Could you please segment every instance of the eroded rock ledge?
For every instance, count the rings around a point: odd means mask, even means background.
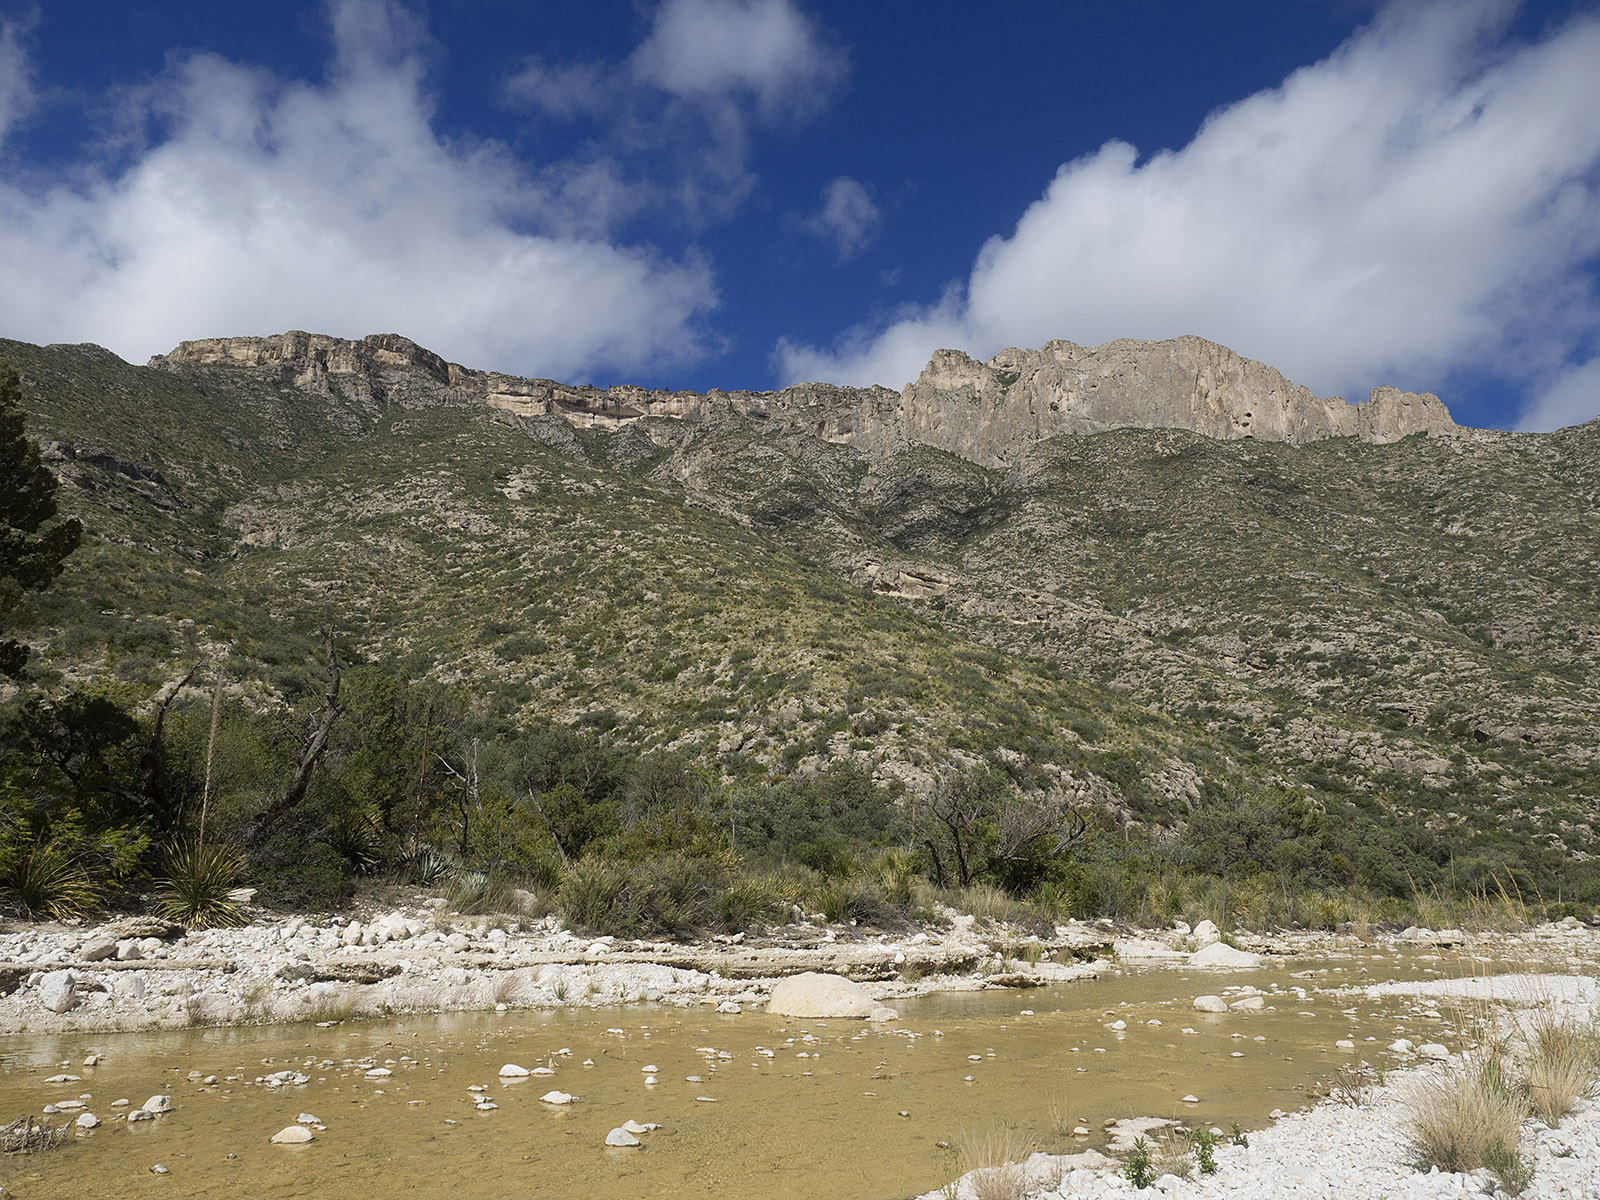
[[[1385,444],[1416,433],[1451,435],[1459,429],[1438,397],[1379,387],[1360,405],[1314,395],[1276,370],[1202,338],[1188,336],[1161,342],[1121,340],[1090,348],[1058,339],[1037,350],[1007,349],[982,363],[957,350],[938,350],[920,376],[899,394],[883,387],[855,388],[807,382],[776,391],[669,391],[630,386],[600,388],[475,370],[455,364],[397,334],[377,334],[356,341],[292,330],[275,336],[189,340],[149,364],[159,369],[222,365],[272,371],[282,385],[327,393],[333,379],[368,399],[383,400],[398,384],[458,403],[478,403],[524,416],[559,415],[576,426],[614,430],[647,417],[702,421],[729,414],[772,421],[871,452],[888,452],[914,442],[930,445],[993,468],[1015,463],[1031,443],[1060,434],[1084,434],[1122,427],[1183,429],[1220,439],[1250,438],[1296,444],[1340,436]]]

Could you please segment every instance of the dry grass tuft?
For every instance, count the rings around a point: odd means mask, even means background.
[[[1406,1120],[1414,1151],[1423,1166],[1435,1165],[1443,1172],[1465,1172],[1515,1159],[1525,1110],[1519,1097],[1508,1087],[1499,1055],[1490,1055],[1469,1066],[1424,1077],[1413,1088],[1406,1102]]]
[[[1188,1141],[1180,1135],[1175,1134],[1156,1142],[1152,1149],[1151,1158],[1152,1171],[1158,1177],[1169,1174],[1184,1179],[1193,1179],[1194,1165]]]
[[[1575,1108],[1579,1100],[1594,1094],[1597,1066],[1593,1031],[1545,1014],[1537,1018],[1528,1035],[1528,1056],[1525,1085],[1529,1105],[1542,1122],[1553,1128]]]
[[[1032,1142],[1014,1127],[997,1123],[979,1135],[963,1132],[957,1143],[958,1160],[963,1174],[969,1174],[977,1200],[1020,1200],[1028,1188],[1028,1174],[1022,1162],[1034,1149]]]

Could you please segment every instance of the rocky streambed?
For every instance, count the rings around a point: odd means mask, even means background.
[[[1218,1176],[1164,1182],[1168,1195],[1461,1195],[1484,1181],[1438,1183],[1455,1191],[1337,1190],[1360,1176],[1334,1151],[1376,1155],[1393,1178],[1416,1176],[1388,1150],[1399,1136],[1385,1088],[1370,1088],[1359,1108],[1315,1103],[1339,1067],[1377,1063],[1391,1087],[1430,1053],[1454,1056],[1470,1040],[1474,979],[1516,964],[1537,964],[1545,980],[1595,974],[1600,939],[1576,921],[1503,937],[1417,930],[1370,938],[1276,935],[1207,946],[1212,930],[1119,931],[1098,923],[1061,925],[1044,938],[955,916],[945,926],[892,936],[804,922],[755,938],[683,945],[584,938],[542,919],[470,918],[419,902],[338,919],[262,918],[245,929],[184,934],[133,923],[1,933],[0,1109],[72,1127],[63,1148],[5,1160],[0,1182],[15,1195],[80,1196],[85,1170],[116,1184],[108,1194],[286,1194],[284,1179],[357,1198],[402,1189],[414,1194],[568,1194],[579,1184],[598,1197],[653,1194],[908,1196],[959,1176],[964,1138],[1004,1125],[1050,1153],[1028,1160],[1038,1195],[1109,1195],[1128,1190],[1117,1154],[1138,1121],[1250,1129],[1250,1147],[1220,1147]],[[860,979],[876,1022],[766,1013],[773,985],[808,970]],[[1554,1180],[1592,1162],[1589,1123],[1550,1132]]]

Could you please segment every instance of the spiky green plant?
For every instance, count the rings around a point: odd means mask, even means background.
[[[100,897],[99,890],[83,869],[76,856],[56,841],[38,841],[21,857],[7,882],[23,909],[32,917],[46,915],[59,919],[82,916],[96,904]]]
[[[246,861],[241,851],[227,843],[179,843],[169,850],[157,894],[157,912],[162,917],[193,928],[231,927],[245,924],[248,919],[242,902],[233,895],[245,869]]]

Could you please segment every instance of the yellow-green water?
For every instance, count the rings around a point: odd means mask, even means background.
[[[1099,1145],[1102,1122],[1128,1116],[1170,1116],[1207,1124],[1260,1127],[1273,1109],[1297,1109],[1316,1083],[1356,1056],[1381,1064],[1399,1026],[1415,1041],[1453,1041],[1445,1023],[1406,1015],[1404,1002],[1352,1004],[1315,989],[1417,974],[1428,967],[1375,956],[1228,974],[1163,970],[1023,992],[956,993],[901,1003],[902,1021],[884,1026],[649,1007],[574,1012],[489,1014],[255,1029],[0,1040],[0,1121],[82,1094],[105,1125],[57,1150],[0,1161],[0,1180],[16,1197],[384,1197],[639,1197],[643,1196],[898,1197],[936,1188],[956,1170],[951,1154],[937,1146],[1006,1122],[1042,1149],[1065,1151]],[[1313,989],[1311,996],[1271,995],[1265,1012],[1210,1015],[1192,1012],[1191,997],[1237,983]],[[138,1106],[162,1090],[171,1094],[175,1111],[147,1123],[113,1121],[119,1096]],[[275,1146],[267,1140],[305,1111],[328,1125],[309,1146]],[[636,1150],[605,1149],[606,1132],[630,1118],[662,1125]],[[496,1074],[504,1063],[555,1066],[555,1075],[505,1083]],[[270,1089],[254,1080],[290,1068],[312,1076],[307,1085]],[[580,1097],[567,1109],[539,1102],[553,1088]],[[477,1111],[470,1085],[484,1085],[497,1110]],[[58,1070],[80,1075],[81,1083],[44,1084]],[[365,1078],[372,1064],[391,1068],[388,1079]],[[106,1055],[96,1068],[79,1066],[91,1051]],[[1095,1131],[1088,1139],[1070,1135],[1078,1122]],[[1335,1049],[1340,1038],[1356,1041],[1355,1053]],[[1314,981],[1294,973],[1321,967]]]

